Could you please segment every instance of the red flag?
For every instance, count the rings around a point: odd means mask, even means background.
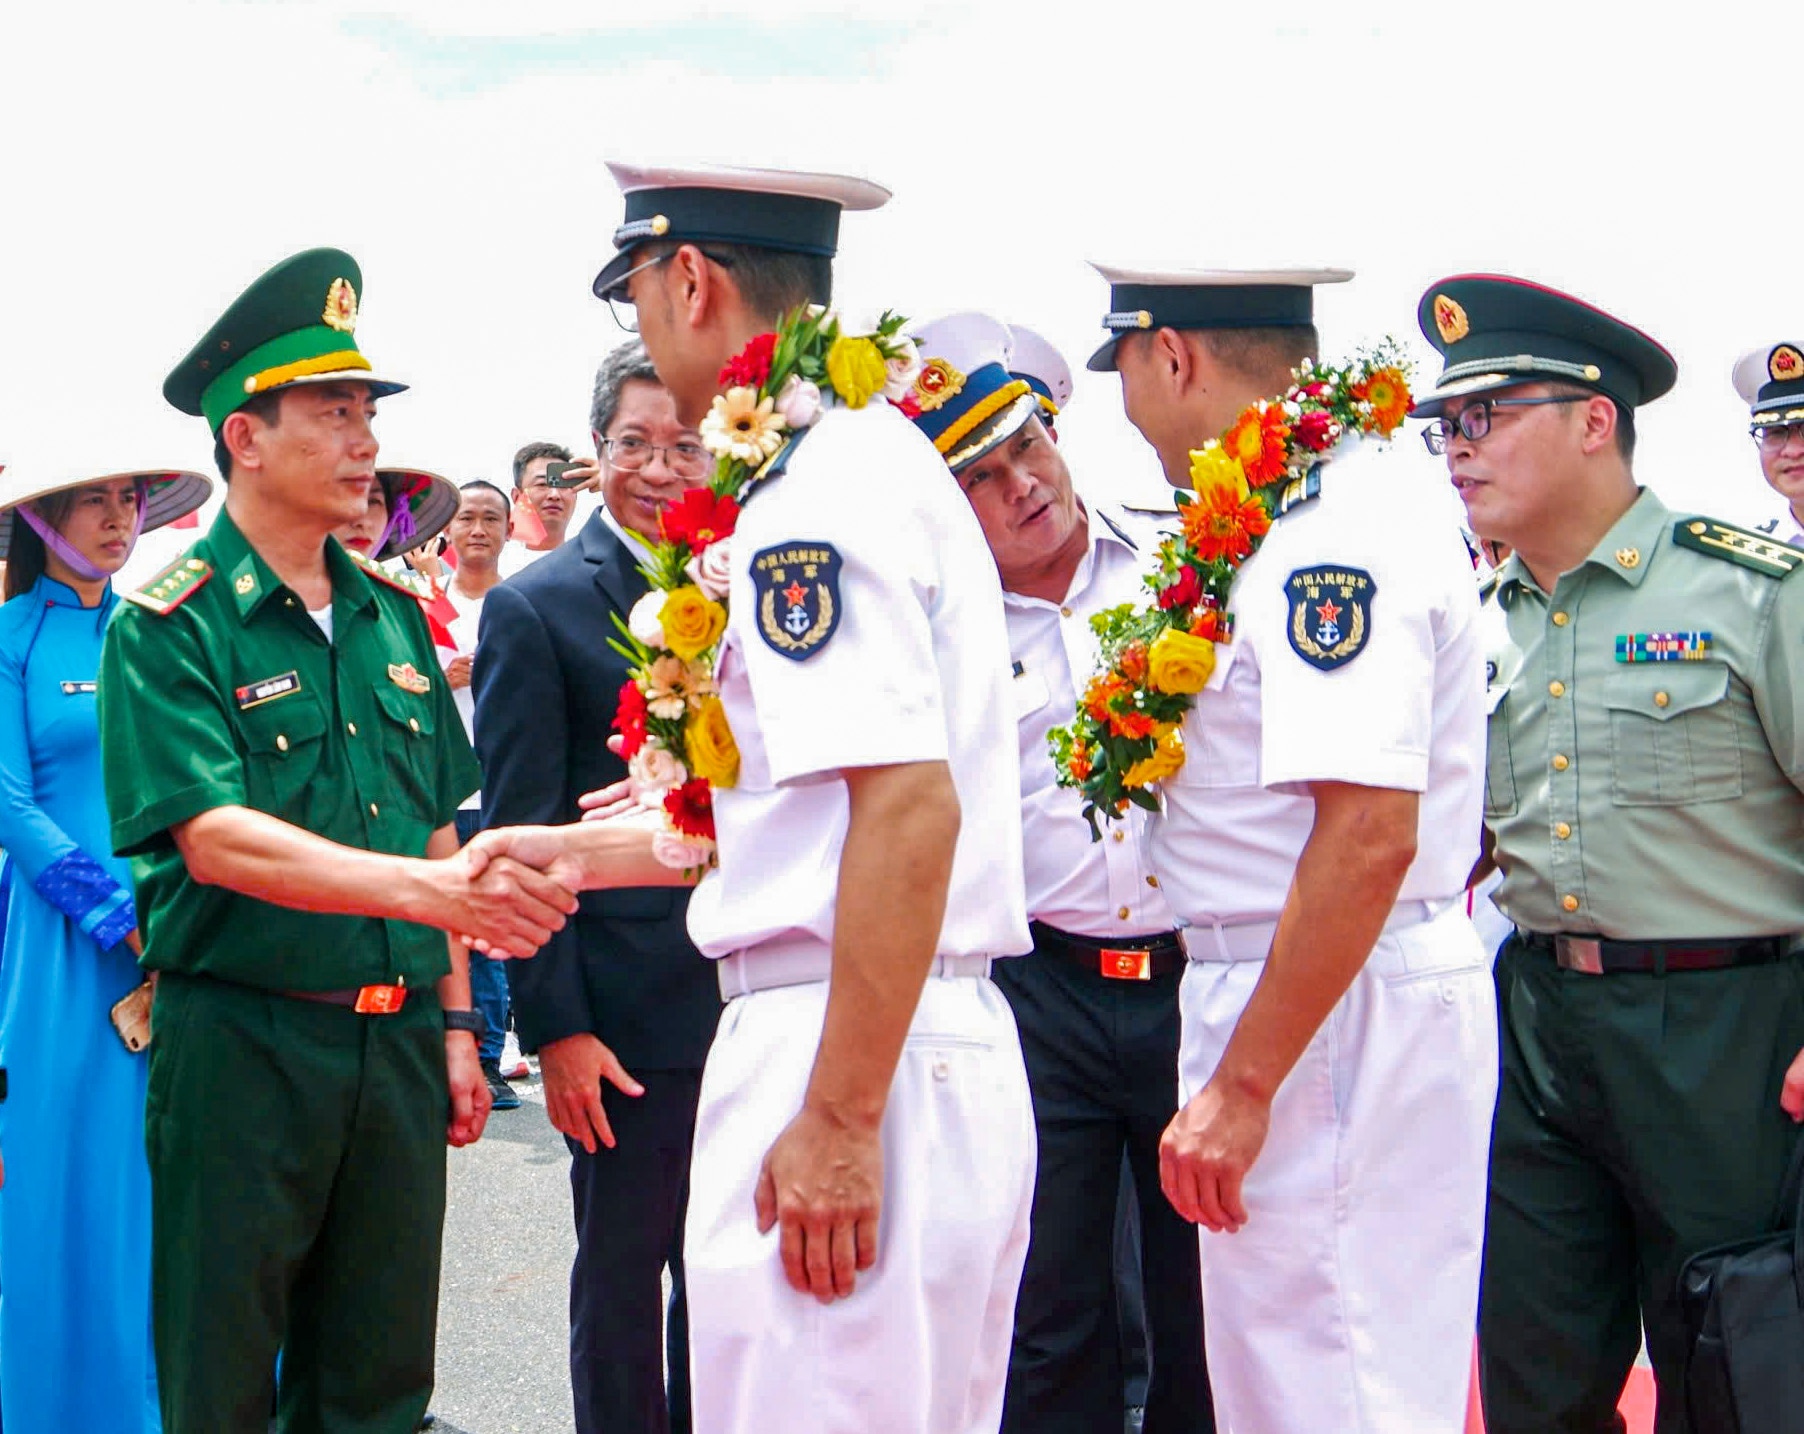
[[[429,594],[420,599],[427,617],[429,629],[435,645],[457,651],[459,645],[448,628],[459,616],[457,609],[443,589],[433,581]]]
[[[174,529],[197,529],[199,525],[199,510],[198,508],[172,521],[168,526]]]
[[[534,508],[522,498],[514,503],[512,513],[512,537],[530,548],[543,543],[548,536],[541,520]]]

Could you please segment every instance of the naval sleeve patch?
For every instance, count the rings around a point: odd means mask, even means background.
[[[832,545],[817,541],[795,540],[758,551],[752,559],[751,572],[758,630],[765,644],[779,655],[801,662],[823,650],[838,628],[843,611],[839,588],[841,557]]]
[[[1368,571],[1327,563],[1293,571],[1286,580],[1285,591],[1288,607],[1287,635],[1292,648],[1307,664],[1328,672],[1347,665],[1365,649],[1371,632],[1371,602],[1377,589]]]

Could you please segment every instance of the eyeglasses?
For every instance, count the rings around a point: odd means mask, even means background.
[[[626,271],[607,292],[606,297],[612,316],[619,327],[627,333],[638,334],[637,304],[628,296],[628,281],[635,275],[657,266],[673,256],[674,250],[654,257]]]
[[[681,443],[665,446],[655,445],[636,437],[603,439],[603,446],[612,465],[624,471],[638,471],[646,468],[654,454],[661,455],[667,468],[678,476],[697,476],[707,469],[711,456],[706,448],[694,443]]]
[[[1779,424],[1757,424],[1751,427],[1750,434],[1764,452],[1777,452],[1789,446],[1794,439],[1804,439],[1804,423],[1794,422]]]
[[[1473,442],[1485,437],[1491,429],[1494,410],[1586,402],[1596,395],[1589,394],[1573,394],[1513,399],[1494,399],[1480,400],[1463,408],[1455,421],[1444,416],[1433,419],[1421,434],[1429,452],[1437,456],[1444,455],[1456,432]]]

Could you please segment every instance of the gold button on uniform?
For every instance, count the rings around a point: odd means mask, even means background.
[[[1580,903],[1577,897],[1569,894],[1563,897],[1561,904],[1563,909],[1568,912],[1575,912],[1579,909]]]
[[[276,738],[276,746],[278,751],[285,752],[289,749],[289,744],[288,740],[284,734],[278,734]]]
[[[420,732],[420,725],[417,718],[410,717],[408,723],[410,730],[416,733]],[[1120,834],[1118,833],[1118,840]]]
[[[373,802],[369,804],[369,811],[372,817],[376,817],[379,816],[379,809],[376,803]]]
[[[1657,707],[1664,708],[1670,704],[1670,697],[1668,693],[1664,691],[1659,691],[1654,696],[1654,702]]]
[[[1562,682],[1555,680],[1549,684],[1549,691],[1550,695],[1556,698],[1562,697],[1565,693],[1566,689]]]
[[[1062,617],[1068,618],[1073,615],[1073,610],[1068,606],[1061,606],[1060,613]]]
[[[1119,843],[1125,841],[1125,833],[1118,828],[1112,832],[1113,840]]]
[[[1131,912],[1129,907],[1124,905],[1118,909],[1118,919],[1125,920],[1129,919]]]
[[[1158,878],[1154,875],[1148,875],[1146,880],[1149,887],[1157,888],[1159,884]]]
[[[1552,759],[1552,766],[1555,771],[1566,771],[1570,765],[1569,759],[1563,754],[1556,754]]]
[[[347,722],[347,730],[349,735],[354,737],[357,733],[357,728],[355,722]]]
[[[1554,830],[1555,836],[1561,840],[1565,840],[1569,838],[1571,833],[1571,828],[1569,824],[1561,822],[1555,825]]]
[[[1552,621],[1556,626],[1563,627],[1569,624],[1570,618],[1568,613],[1563,611],[1555,611],[1552,615]]]

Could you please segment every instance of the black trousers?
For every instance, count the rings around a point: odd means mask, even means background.
[[[599,1147],[593,1156],[571,1141],[571,1177],[578,1248],[571,1275],[571,1373],[577,1434],[688,1434],[691,1426],[682,1243],[691,1149],[701,1076],[699,1071],[635,1071],[645,1091],[637,1100],[603,1085],[603,1106],[617,1141],[614,1149]],[[667,1263],[674,1281],[668,1324],[669,1389],[664,1382],[665,1342],[661,1274]]]
[[[1126,1404],[1113,1252],[1124,1153],[1133,1172],[1140,1228],[1140,1258],[1151,1369],[1145,1405],[1144,1434],[1213,1434],[1215,1427],[1204,1353],[1198,1238],[1163,1197],[1158,1172],[1158,1141],[1177,1108],[1178,974],[1143,982],[1112,980],[1048,954],[996,962],[994,978],[1014,1008],[1035,1108],[1039,1161],[1029,1250],[1018,1302],[1002,1429],[1008,1434],[1113,1434],[1122,1429]]]

